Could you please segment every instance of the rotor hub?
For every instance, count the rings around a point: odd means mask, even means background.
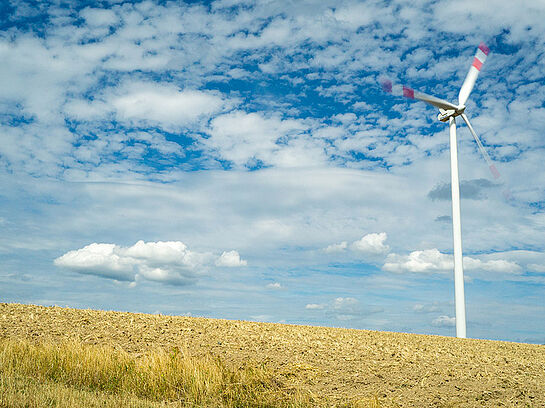
[[[451,117],[455,117],[461,115],[465,110],[466,106],[465,105],[461,105],[454,109],[449,109],[447,110],[439,108],[440,112],[438,115],[438,120],[442,121],[443,122],[448,122],[450,118]]]

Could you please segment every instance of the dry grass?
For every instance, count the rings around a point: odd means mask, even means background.
[[[137,397],[114,395],[93,391],[75,389],[61,384],[50,382],[40,382],[28,377],[21,378],[8,376],[6,377],[0,377],[0,407],[21,408],[38,408],[45,407],[68,408],[81,407],[92,408],[163,408],[167,406],[167,404],[138,399]]]
[[[193,358],[176,348],[167,353],[161,349],[136,355],[104,346],[85,345],[75,342],[56,344],[49,343],[33,344],[28,341],[0,341],[0,406],[117,406],[145,407],[160,406],[157,402],[186,406],[213,407],[296,407],[311,406],[312,400],[308,394],[304,394],[292,388],[286,388],[266,368],[250,367],[235,370],[228,367],[217,358],[209,357]]]
[[[221,369],[234,375],[249,371],[249,377],[223,377],[220,397],[201,400],[200,406],[234,406],[238,403],[244,406],[287,406],[350,406],[355,408],[378,407],[453,407],[462,408],[485,407],[545,407],[545,345],[538,345],[408,334],[198,318],[139,314],[0,303],[0,339],[37,344],[78,344],[127,354],[137,362],[154,353],[163,353],[167,358],[177,348],[181,357],[198,361],[219,362]],[[246,392],[243,402],[231,401],[224,390],[227,384],[246,381],[253,385],[252,378],[262,378],[265,384],[248,387],[260,391],[253,396],[243,386],[240,392]],[[85,392],[100,392],[112,397],[115,393],[82,387]],[[138,396],[131,388],[130,395],[145,402],[153,400]],[[57,406],[30,404],[8,406]],[[85,403],[76,403],[71,406],[93,406]],[[65,385],[71,389],[79,389],[74,385]],[[36,384],[46,384],[41,380],[35,380]],[[48,384],[60,384],[48,379]]]

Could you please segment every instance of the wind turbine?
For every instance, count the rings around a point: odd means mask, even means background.
[[[394,85],[388,80],[382,82],[383,89],[387,92],[408,98],[420,100],[439,108],[438,119],[443,122],[449,122],[450,140],[451,184],[454,255],[455,300],[456,318],[456,336],[460,338],[466,338],[466,323],[462,249],[459,182],[456,131],[456,117],[461,116],[474,138],[495,179],[499,178],[500,174],[490,159],[479,138],[473,129],[465,112],[465,104],[473,88],[480,71],[489,53],[489,48],[482,42],[478,48],[472,64],[459,92],[457,105],[431,95],[419,92],[406,86]]]

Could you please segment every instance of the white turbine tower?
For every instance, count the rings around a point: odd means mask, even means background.
[[[443,122],[449,122],[450,136],[451,187],[452,199],[452,210],[454,254],[455,302],[456,316],[456,337],[466,338],[466,325],[464,283],[462,257],[460,202],[456,132],[456,117],[461,116],[471,132],[495,179],[499,178],[500,174],[492,162],[464,112],[466,108],[465,104],[473,88],[482,66],[489,52],[489,48],[482,42],[478,48],[472,64],[459,93],[457,105],[433,96],[418,92],[410,88],[399,85],[394,85],[389,81],[383,81],[382,86],[385,91],[412,99],[420,100],[439,108],[438,119]]]

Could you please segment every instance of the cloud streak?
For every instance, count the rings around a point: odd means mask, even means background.
[[[309,311],[321,311],[326,315],[330,316],[339,321],[355,321],[364,319],[371,315],[383,312],[383,308],[375,306],[362,304],[358,299],[347,296],[345,297],[338,297],[327,303],[323,303],[319,304],[313,303],[306,304],[305,309]]]
[[[394,254],[389,254],[382,268],[384,271],[398,273],[408,272],[419,273],[432,273],[437,272],[441,273],[454,270],[454,261],[452,255],[442,253],[435,248],[421,251],[414,251],[405,256]],[[521,266],[514,262],[500,259],[484,261],[471,257],[467,256],[463,258],[464,269],[469,271],[476,270],[480,270],[498,273],[515,274],[520,274],[522,270]]]

